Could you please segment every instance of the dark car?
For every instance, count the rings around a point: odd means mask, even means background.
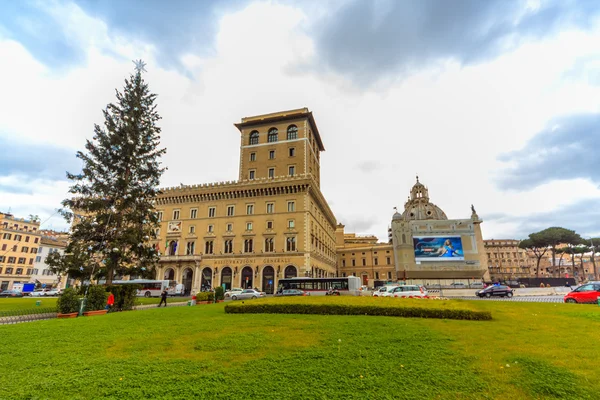
[[[6,290],[1,292],[0,293],[0,297],[23,297],[23,293],[17,290]]]
[[[503,285],[494,285],[486,288],[482,290],[476,291],[476,295],[480,297],[493,297],[491,296],[509,297],[509,298],[513,296],[513,291],[510,287]]]

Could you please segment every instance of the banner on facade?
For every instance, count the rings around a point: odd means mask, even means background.
[[[464,261],[464,253],[460,236],[414,236],[413,240],[415,259],[417,262],[424,261]]]

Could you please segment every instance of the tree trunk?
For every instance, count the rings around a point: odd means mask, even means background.
[[[552,252],[552,264],[553,268],[556,268],[556,250],[554,244],[551,248]]]
[[[538,258],[537,256],[536,274],[536,278],[539,278],[540,267],[541,257],[543,256],[539,256]]]

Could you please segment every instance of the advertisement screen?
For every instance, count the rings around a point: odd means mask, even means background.
[[[460,261],[464,260],[464,254],[460,236],[438,236],[434,237],[429,236],[425,237],[413,237],[414,251],[416,261]]]

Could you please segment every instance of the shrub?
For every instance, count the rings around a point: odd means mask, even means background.
[[[85,311],[91,311],[102,310],[105,308],[108,294],[103,286],[97,285],[93,285],[89,287],[87,296],[87,300],[86,304]]]
[[[196,300],[199,301],[208,301],[208,292],[198,292],[196,296]]]
[[[135,285],[130,284],[126,285],[122,285],[106,286],[105,291],[113,293],[114,297],[114,305],[112,308],[113,311],[117,311],[132,310],[136,303],[137,291],[138,289],[142,289],[140,285]]]
[[[73,288],[68,288],[63,291],[61,296],[57,299],[57,312],[63,314],[67,314],[71,313],[78,312],[79,306],[79,297],[76,292]]]
[[[219,286],[218,285],[215,289],[215,294],[216,300],[224,300],[224,291],[223,287]]]
[[[207,300],[210,302],[214,302],[215,300],[215,293],[213,292],[207,292],[208,296]]]
[[[381,306],[377,305],[333,304],[306,304],[294,303],[282,304],[258,302],[251,303],[231,303],[225,306],[225,313],[260,313],[283,314],[307,314],[330,315],[360,315],[383,316],[409,317],[424,318],[448,319],[467,320],[492,320],[491,312],[481,311],[475,311],[463,309],[442,309],[418,307]]]

